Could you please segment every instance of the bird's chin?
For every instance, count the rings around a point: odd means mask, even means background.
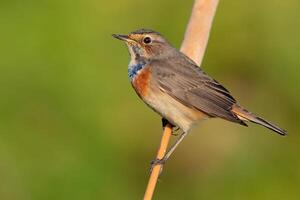
[[[128,48],[130,54],[133,55],[141,55],[142,53],[142,48],[136,43],[134,43],[126,42],[126,44]]]

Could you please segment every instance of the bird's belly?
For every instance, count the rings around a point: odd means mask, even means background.
[[[153,109],[173,124],[179,127],[184,131],[188,131],[192,126],[194,124],[200,120],[208,117],[206,114],[198,110],[190,108],[186,106],[162,91],[158,89],[149,88],[149,90],[148,95],[143,98],[144,101]]]

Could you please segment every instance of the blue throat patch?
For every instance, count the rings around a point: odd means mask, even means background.
[[[137,63],[138,64],[132,66],[128,66],[128,75],[131,81],[132,80],[133,80],[137,74],[146,64],[145,62],[141,62]]]

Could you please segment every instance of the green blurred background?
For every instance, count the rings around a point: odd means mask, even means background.
[[[162,132],[160,117],[142,103],[131,88],[127,76],[128,53],[125,46],[111,37],[111,33],[126,33],[139,28],[152,28],[162,33],[170,42],[179,47],[188,21],[193,1],[155,1],[125,0],[120,1],[72,0],[1,0],[0,5],[0,93],[0,200],[26,200],[137,199],[141,199],[148,179],[150,162],[155,156]],[[254,124],[247,128],[228,122],[216,119],[205,121],[195,128],[166,164],[155,194],[155,199],[224,199],[233,200],[300,199],[300,138],[298,129],[300,113],[300,68],[300,21],[300,0],[261,0],[243,1],[229,0],[220,2],[217,12],[203,66],[206,72],[224,84],[244,106],[288,130],[289,137],[282,137]]]

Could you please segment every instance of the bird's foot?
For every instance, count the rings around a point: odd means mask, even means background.
[[[176,127],[167,120],[168,119],[162,118],[162,125],[163,129],[169,124],[170,124],[172,128]]]
[[[181,129],[178,127],[173,127],[172,134],[174,136],[178,136],[179,135],[178,131]]]
[[[180,130],[180,128],[171,124],[172,128],[172,134],[173,136],[177,136],[180,134],[174,132],[178,132],[176,131]],[[168,120],[164,118],[162,118],[162,125],[163,129],[168,125],[166,124],[170,124]]]
[[[157,159],[157,158],[151,161],[150,166],[151,164],[150,169],[150,174],[156,165],[161,165],[161,172],[162,170],[162,169],[167,159],[164,157],[161,159]]]

